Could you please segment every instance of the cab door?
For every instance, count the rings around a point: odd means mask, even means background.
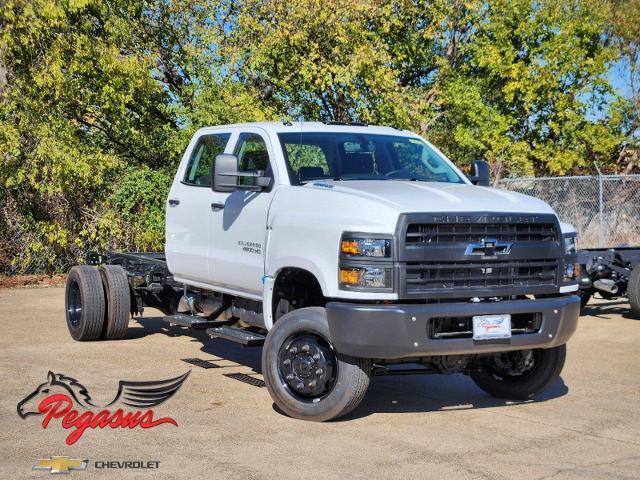
[[[209,275],[213,283],[252,296],[261,296],[267,237],[267,221],[269,208],[275,193],[276,180],[272,166],[274,155],[268,136],[260,128],[242,128],[235,136],[233,153],[238,159],[238,170],[245,171],[264,170],[272,179],[270,187],[260,192],[254,192],[239,190],[229,193],[214,192],[214,207],[212,207],[212,237],[209,254]]]
[[[215,156],[224,152],[231,136],[231,130],[204,132],[191,142],[172,185],[167,201],[166,212],[166,238],[165,251],[169,269],[177,279],[202,283],[209,283],[209,267],[208,262],[211,238],[210,218],[212,214],[211,205],[214,193],[211,188],[211,169]]]

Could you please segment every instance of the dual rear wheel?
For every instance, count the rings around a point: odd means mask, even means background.
[[[117,265],[104,265],[97,268],[86,265],[72,267],[67,277],[65,299],[67,325],[71,335],[76,341],[88,341],[100,339],[113,340],[123,338],[126,333],[131,310],[131,296],[126,273],[122,267]]]

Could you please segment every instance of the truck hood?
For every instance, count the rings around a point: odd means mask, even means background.
[[[506,190],[462,184],[389,180],[382,181],[377,180],[329,181],[322,180],[307,183],[304,188],[328,190],[357,197],[362,200],[378,203],[399,212],[489,212],[512,213],[555,213],[548,204],[536,198]]]

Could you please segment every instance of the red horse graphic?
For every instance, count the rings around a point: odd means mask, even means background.
[[[96,406],[86,388],[75,379],[49,370],[46,382],[42,383],[30,394],[17,404],[18,415],[24,419],[31,415],[45,415],[41,425],[46,429],[51,420],[60,418],[63,428],[76,428],[67,438],[67,444],[72,444],[79,439],[87,428],[133,428],[139,426],[143,428],[150,428],[164,423],[177,424],[172,418],[166,417],[154,420],[152,408],[171,398],[180,388],[190,373],[189,371],[177,377],[165,380],[136,382],[132,381],[120,381],[115,398],[103,407]],[[78,406],[90,411],[80,414],[73,406]],[[95,414],[91,408],[103,408]],[[134,409],[125,412],[126,406]],[[109,410],[113,405],[116,410]]]

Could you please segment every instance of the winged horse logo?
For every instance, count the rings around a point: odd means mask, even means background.
[[[60,373],[48,372],[47,381],[41,384],[21,401],[17,404],[17,413],[23,419],[32,415],[44,415],[43,428],[47,428],[51,420],[61,418],[63,428],[73,428],[77,429],[67,438],[67,444],[71,444],[78,440],[87,428],[133,428],[137,426],[148,429],[166,422],[177,426],[176,421],[169,417],[154,419],[152,408],[161,404],[176,394],[190,373],[190,370],[180,376],[164,380],[150,381],[120,381],[115,398],[109,403],[103,406],[96,405],[85,387],[75,379]],[[89,410],[81,414],[72,407],[77,406]],[[101,409],[97,414],[90,410]]]
[[[177,377],[158,381],[120,381],[115,398],[103,408],[110,407],[119,403],[133,408],[144,409],[151,408],[164,402],[173,396],[180,388],[190,373],[188,370],[187,372]],[[38,415],[43,414],[38,410],[38,406],[42,400],[56,393],[60,393],[71,396],[76,404],[85,408],[98,407],[93,401],[86,388],[75,379],[49,370],[46,382],[42,383],[31,393],[24,398],[17,406],[18,414],[23,418],[32,415]]]

